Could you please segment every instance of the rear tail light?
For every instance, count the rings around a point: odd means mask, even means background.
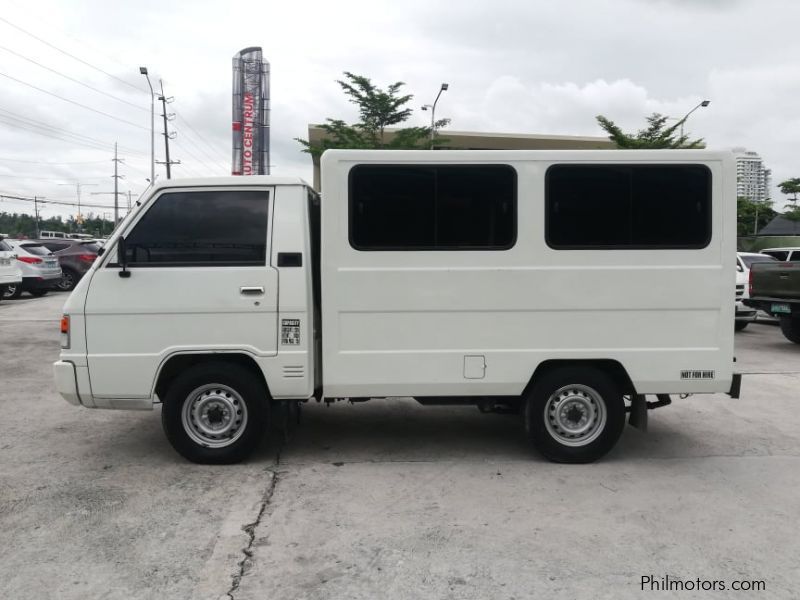
[[[77,256],[79,260],[90,263],[94,262],[97,256],[96,254],[81,254]]]
[[[43,262],[42,259],[34,257],[23,256],[19,256],[18,255],[17,260],[24,262],[28,264],[39,264]]]
[[[753,298],[753,272],[752,268],[749,272],[748,279],[748,295]]]
[[[70,349],[70,319],[69,315],[63,315],[61,319],[60,325],[61,337],[61,349]]]

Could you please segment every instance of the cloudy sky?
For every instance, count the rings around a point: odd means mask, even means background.
[[[630,131],[642,127],[646,115],[655,112],[680,117],[704,98],[712,104],[693,113],[686,129],[716,150],[742,146],[759,153],[773,172],[773,184],[800,174],[797,145],[800,140],[800,37],[796,33],[800,4],[789,0],[555,0],[438,2],[434,0],[305,2],[264,0],[252,3],[152,0],[0,1],[0,193],[74,203],[77,183],[82,184],[82,202],[96,213],[108,212],[113,201],[113,143],[120,143],[122,189],[137,195],[146,188],[149,172],[150,116],[147,84],[137,67],[147,65],[154,85],[163,80],[166,95],[175,98],[168,111],[178,114],[169,127],[178,133],[171,146],[175,177],[228,174],[230,168],[231,58],[241,48],[260,45],[271,64],[273,174],[311,177],[311,162],[292,138],[307,136],[307,125],[332,117],[354,120],[355,112],[334,82],[346,70],[369,76],[381,87],[400,79],[415,96],[413,123],[425,125],[428,116],[417,107],[432,101],[442,81],[451,85],[438,104],[436,116],[451,117],[454,130],[603,136],[594,115],[604,114]],[[30,211],[28,202],[2,200],[0,211]],[[42,215],[75,214],[73,207],[48,204]],[[156,159],[164,160],[163,137],[156,136]],[[781,206],[782,196],[775,187],[772,194]]]

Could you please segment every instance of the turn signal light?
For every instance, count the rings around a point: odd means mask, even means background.
[[[61,339],[61,349],[69,349],[70,345],[70,317],[67,315],[63,315],[61,319],[60,325]]]

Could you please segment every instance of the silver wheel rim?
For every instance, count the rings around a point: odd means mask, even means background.
[[[248,421],[248,414],[246,405],[239,393],[225,384],[212,383],[196,388],[185,398],[182,409],[182,422],[184,430],[193,441],[202,446],[212,448],[220,448],[229,446],[234,443],[242,436]]]
[[[574,447],[584,446],[594,441],[602,432],[605,427],[607,416],[606,405],[601,395],[591,387],[579,384],[574,384],[560,387],[549,397],[544,410],[545,425],[550,435],[563,445]]]
[[[16,291],[17,286],[15,285],[9,285],[5,287],[4,297],[11,297]]]

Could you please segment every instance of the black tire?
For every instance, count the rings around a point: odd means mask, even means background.
[[[58,289],[62,291],[72,291],[75,287],[80,279],[78,273],[72,269],[64,268],[62,274],[62,278],[59,282]]]
[[[21,283],[17,283],[19,284],[7,285],[4,290],[3,295],[3,299],[16,299],[20,297],[22,293],[22,288]]]
[[[796,344],[800,344],[800,318],[786,315],[780,315],[780,327],[783,334],[786,338]]]
[[[588,367],[565,367],[547,373],[535,382],[525,401],[525,421],[527,434],[532,444],[540,453],[553,462],[578,464],[596,461],[610,451],[619,439],[625,424],[625,406],[622,392],[611,377],[599,369]],[[590,418],[582,427],[588,428],[585,434],[573,434],[567,429],[559,429],[558,418],[566,425],[573,424],[576,428],[571,431],[577,431],[578,425],[584,418],[593,414],[596,418]],[[564,395],[560,403],[568,410],[572,410],[575,416],[558,417],[557,410],[559,403],[556,393]]]
[[[34,297],[42,297],[46,295],[49,291],[50,290],[45,290],[39,289],[37,290],[30,290],[29,293]]]
[[[168,440],[176,451],[190,461],[203,464],[230,464],[240,462],[249,456],[268,432],[270,415],[270,404],[268,394],[262,382],[249,370],[239,365],[217,362],[205,362],[191,367],[176,377],[164,397],[162,411],[162,425]],[[221,437],[210,445],[202,442],[203,433],[197,431],[203,426],[197,424],[196,415],[215,425],[221,425],[213,420],[230,423],[231,433]],[[234,418],[221,415],[227,405],[245,417],[237,430]],[[188,420],[189,425],[184,425],[184,410]],[[229,394],[224,397],[228,391],[233,391],[233,397]],[[190,410],[193,403],[197,411]],[[222,444],[218,448],[212,444]]]
[[[735,321],[735,331],[741,331],[745,329],[749,324],[749,322],[747,321]]]

